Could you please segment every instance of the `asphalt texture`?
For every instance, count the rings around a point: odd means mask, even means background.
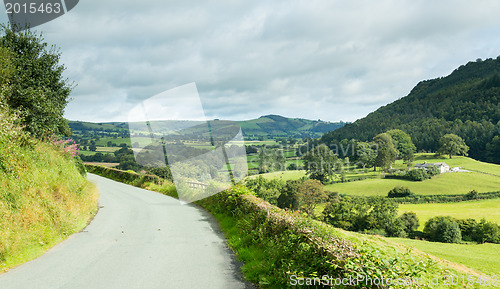
[[[225,240],[212,216],[195,205],[181,205],[177,200],[157,193],[127,185],[94,175],[89,174],[88,178],[98,186],[100,194],[99,204],[100,208],[94,219],[83,231],[73,235],[63,242],[54,247],[42,256],[0,275],[0,289],[64,289],[79,288],[92,289],[131,288],[135,289],[178,288],[213,288],[244,289],[257,288],[243,280],[239,264],[226,244]]]

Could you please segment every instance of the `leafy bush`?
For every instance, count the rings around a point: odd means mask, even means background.
[[[251,190],[259,197],[269,202],[274,205],[277,205],[279,196],[280,196],[282,190],[285,185],[285,181],[278,179],[274,179],[268,180],[260,176],[256,177],[258,178],[253,178],[246,181],[245,185]]]
[[[429,177],[426,170],[424,169],[412,169],[407,172],[405,176],[408,179],[414,181],[422,181],[428,179]]]
[[[477,225],[477,221],[474,219],[469,218],[467,219],[459,219],[455,221],[458,223],[462,235],[462,239],[465,241],[474,241],[474,237],[475,231]]]
[[[414,192],[413,194],[407,187],[397,186],[388,192],[388,198],[397,198],[410,197],[414,196]]]
[[[290,283],[291,276],[310,278],[327,275],[334,278],[347,278],[362,275],[374,278],[404,278],[410,276],[415,278],[435,269],[432,261],[417,260],[409,253],[392,258],[372,245],[376,244],[364,240],[356,239],[358,243],[354,243],[339,236],[342,232],[331,227],[321,222],[315,221],[296,212],[282,210],[256,197],[235,192],[235,187],[229,190],[198,202],[212,213],[223,225],[223,229],[229,240],[229,245],[234,249],[245,264],[243,270],[247,275],[248,279],[263,288],[295,288]],[[367,288],[360,284],[352,288]],[[377,229],[370,232],[376,233]]]
[[[440,174],[440,170],[435,166],[431,166],[427,168],[426,167],[426,172],[429,178],[430,178],[436,175]]]
[[[430,219],[426,222],[423,232],[427,238],[431,241],[441,242],[448,243],[460,243],[462,239],[461,231],[457,222],[453,218],[449,217],[438,216]]]
[[[401,215],[398,219],[400,219],[404,225],[404,229],[407,235],[410,235],[419,228],[419,220],[415,212],[406,212]]]
[[[404,223],[402,219],[398,218],[394,218],[389,221],[385,226],[385,231],[387,235],[387,236],[394,237],[399,237],[403,238],[408,236],[406,223]]]
[[[351,231],[356,231],[360,232],[376,230],[386,230],[388,235],[395,236],[401,236],[400,232],[401,224],[396,220],[398,205],[390,199],[379,197],[371,197],[367,198],[357,197],[342,197],[339,202],[329,202],[322,213],[324,222],[336,227]]]
[[[470,193],[466,194],[448,195],[414,195],[409,197],[399,198],[393,198],[394,201],[398,203],[411,203],[415,204],[430,203],[445,203],[466,201],[470,200]],[[476,200],[480,200],[493,199],[500,198],[500,191],[493,192],[479,193],[473,195],[476,197],[472,197]]]
[[[498,225],[494,223],[486,221],[487,220],[483,219],[475,226],[473,234],[473,240],[478,242],[479,243],[483,243],[487,242],[492,243],[500,243],[500,229]]]
[[[479,195],[479,193],[475,190],[473,190],[468,193],[464,195],[464,200],[473,200],[478,199]]]

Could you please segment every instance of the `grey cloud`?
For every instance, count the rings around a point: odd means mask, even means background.
[[[498,37],[500,20],[496,14],[500,5],[495,1],[474,2],[466,1],[327,1],[168,1],[152,0],[139,2],[127,0],[90,1],[83,1],[68,14],[40,27],[44,31],[46,40],[61,47],[64,62],[68,68],[66,76],[80,84],[73,93],[74,100],[67,109],[66,116],[71,119],[104,120],[124,120],[127,113],[121,112],[133,104],[170,88],[192,82],[196,82],[208,116],[229,119],[249,118],[271,113],[335,121],[340,119],[352,121],[387,103],[406,95],[418,81],[447,74],[460,65],[477,58],[495,57],[500,54]]]

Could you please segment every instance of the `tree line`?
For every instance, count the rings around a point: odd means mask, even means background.
[[[345,140],[369,141],[379,133],[394,129],[400,129],[410,135],[418,151],[435,152],[441,147],[439,140],[444,134],[454,134],[461,137],[470,149],[469,153],[472,158],[495,163],[500,163],[500,57],[495,59],[479,60],[462,66],[446,77],[421,82],[406,96],[371,113],[366,117],[326,134],[321,138],[321,142],[327,144],[338,143]]]

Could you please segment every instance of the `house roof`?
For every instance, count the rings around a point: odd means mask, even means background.
[[[434,166],[438,167],[443,166],[448,166],[447,164],[443,162],[438,162],[440,163],[424,163],[416,164],[415,167],[429,167]]]

